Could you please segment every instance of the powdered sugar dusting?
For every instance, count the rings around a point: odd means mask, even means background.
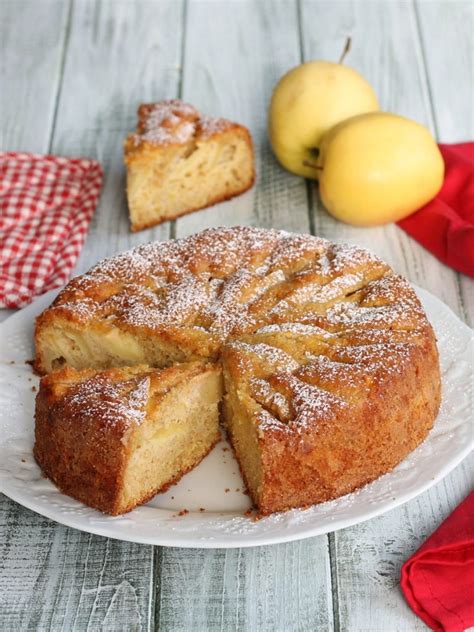
[[[254,364],[263,360],[268,366],[271,372],[278,370],[292,371],[297,369],[299,365],[290,355],[278,347],[262,343],[250,344],[240,341],[236,341],[231,344],[233,350],[239,351],[238,359],[243,371],[249,367],[253,367]]]
[[[208,138],[214,135],[222,132],[234,126],[232,122],[222,118],[217,118],[206,116],[202,116],[199,121],[200,133],[202,138]]]
[[[92,422],[95,428],[100,428],[105,432],[112,426],[116,427],[119,423],[124,432],[132,425],[139,425],[145,420],[145,411],[150,381],[147,376],[116,382],[105,376],[98,374],[72,387],[67,396],[67,401],[68,416],[72,419],[77,418],[83,423]]]
[[[308,235],[294,235],[281,231],[244,227],[210,229],[184,239],[147,244],[100,263],[88,273],[70,283],[51,309],[69,312],[92,328],[99,316],[112,326],[135,332],[145,328],[150,336],[164,337],[166,344],[181,344],[193,332],[198,332],[205,348],[204,340],[227,342],[240,373],[248,380],[252,378],[269,380],[265,395],[263,381],[255,393],[267,407],[267,413],[293,420],[292,428],[318,418],[329,417],[331,409],[338,410],[347,406],[344,387],[337,395],[330,383],[334,376],[345,388],[352,380],[363,387],[365,376],[385,375],[403,368],[413,349],[401,336],[399,345],[391,344],[391,336],[398,332],[422,331],[427,322],[418,300],[407,282],[392,273],[389,267],[372,254],[360,248],[336,244]],[[292,355],[278,346],[287,333],[296,352]],[[320,346],[311,343],[313,338],[331,343]]]
[[[348,404],[343,400],[333,395],[327,391],[306,383],[300,380],[295,376],[289,376],[288,383],[292,394],[296,416],[295,422],[299,427],[304,426],[312,425],[316,419],[326,419],[342,408],[348,408]]]
[[[144,141],[157,145],[173,143],[184,143],[191,139],[195,133],[196,129],[196,122],[199,118],[199,113],[193,106],[176,99],[153,104],[143,105],[139,108],[139,120],[137,132],[133,137],[136,145]]]
[[[288,411],[287,427],[289,431],[300,434],[309,429],[316,430],[321,422],[327,423],[331,421],[335,415],[340,414],[342,410],[349,408],[347,402],[325,390],[303,381],[293,374],[284,373],[277,376],[272,380],[272,386],[286,390],[287,398],[284,405],[280,403],[282,409],[285,405]],[[269,398],[270,405],[279,399],[274,392]],[[262,419],[259,427],[263,429],[265,423]],[[265,396],[265,390],[259,391]],[[279,418],[280,423],[286,419]]]
[[[270,325],[267,325],[256,330],[255,334],[278,334],[287,333],[306,336],[315,335],[327,339],[331,338],[335,335],[319,327],[312,325],[296,322],[289,322],[285,323],[278,323]]]
[[[177,99],[173,99],[152,104],[143,104],[138,111],[138,121],[137,132],[131,136],[134,145],[137,146],[144,142],[156,145],[181,144],[192,140],[207,139],[215,134],[220,133],[236,125],[226,119],[203,116],[191,105]]]

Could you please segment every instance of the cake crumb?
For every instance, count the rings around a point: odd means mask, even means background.
[[[225,494],[226,493],[230,492],[230,488],[225,488],[224,492],[225,490]]]
[[[22,458],[21,461],[22,463],[26,463],[26,459]]]
[[[36,386],[32,386],[31,389],[32,392],[36,392],[37,390]]]
[[[199,509],[200,512],[204,512],[205,510],[206,509],[202,507],[200,508]]]
[[[184,516],[188,514],[189,512],[189,510],[185,509],[181,509],[183,510],[179,511],[177,515],[180,516]]]
[[[236,492],[240,492],[241,490],[238,486],[235,490]]]

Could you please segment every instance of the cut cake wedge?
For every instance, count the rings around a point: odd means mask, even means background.
[[[159,370],[142,366],[101,371],[65,368],[50,374],[42,379],[37,399],[34,455],[45,473],[62,491],[92,507],[113,515],[124,513],[145,502],[158,492],[163,491],[201,461],[219,439],[219,402],[222,396],[221,371],[217,366],[199,362],[193,362]]]

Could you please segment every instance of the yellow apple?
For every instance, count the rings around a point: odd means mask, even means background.
[[[358,114],[379,110],[376,94],[366,80],[354,70],[339,63],[323,61],[310,61],[294,68],[284,75],[274,89],[269,110],[269,135],[272,148],[283,167],[298,175],[314,179],[318,177],[317,170],[307,166],[306,162],[315,163],[322,137],[333,126],[343,120]]]
[[[355,116],[335,126],[324,137],[318,162],[321,169],[319,173],[320,196],[325,207],[335,218],[350,224],[362,226],[378,225],[397,221],[412,213],[432,199],[440,191],[444,176],[444,162],[438,147],[428,129],[412,120],[390,113],[378,112]]]

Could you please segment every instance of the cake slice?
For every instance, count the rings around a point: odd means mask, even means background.
[[[260,516],[327,501],[350,492],[390,471],[424,440],[432,427],[440,402],[440,382],[432,378],[438,362],[434,335],[426,330],[425,335],[406,333],[406,341],[363,344],[363,339],[355,340],[356,345],[329,345],[315,356],[310,353],[303,359],[296,337],[292,348],[289,338],[284,343],[290,353],[270,344],[237,341],[226,345],[222,354],[225,389],[223,419],[248,489]]]
[[[242,193],[251,187],[254,181],[254,163],[252,141],[248,128],[224,119],[201,116],[195,108],[178,100],[171,100],[152,104],[144,104],[139,107],[137,131],[126,138],[124,149],[124,157],[127,170],[127,194],[132,231],[137,231],[214,204]]]
[[[143,366],[102,371],[65,368],[42,378],[37,398],[34,454],[43,471],[63,492],[92,507],[113,515],[124,513],[147,501],[159,491],[163,491],[201,461],[219,439],[219,404],[222,394],[221,372],[217,366],[200,362],[193,362],[159,370]]]

